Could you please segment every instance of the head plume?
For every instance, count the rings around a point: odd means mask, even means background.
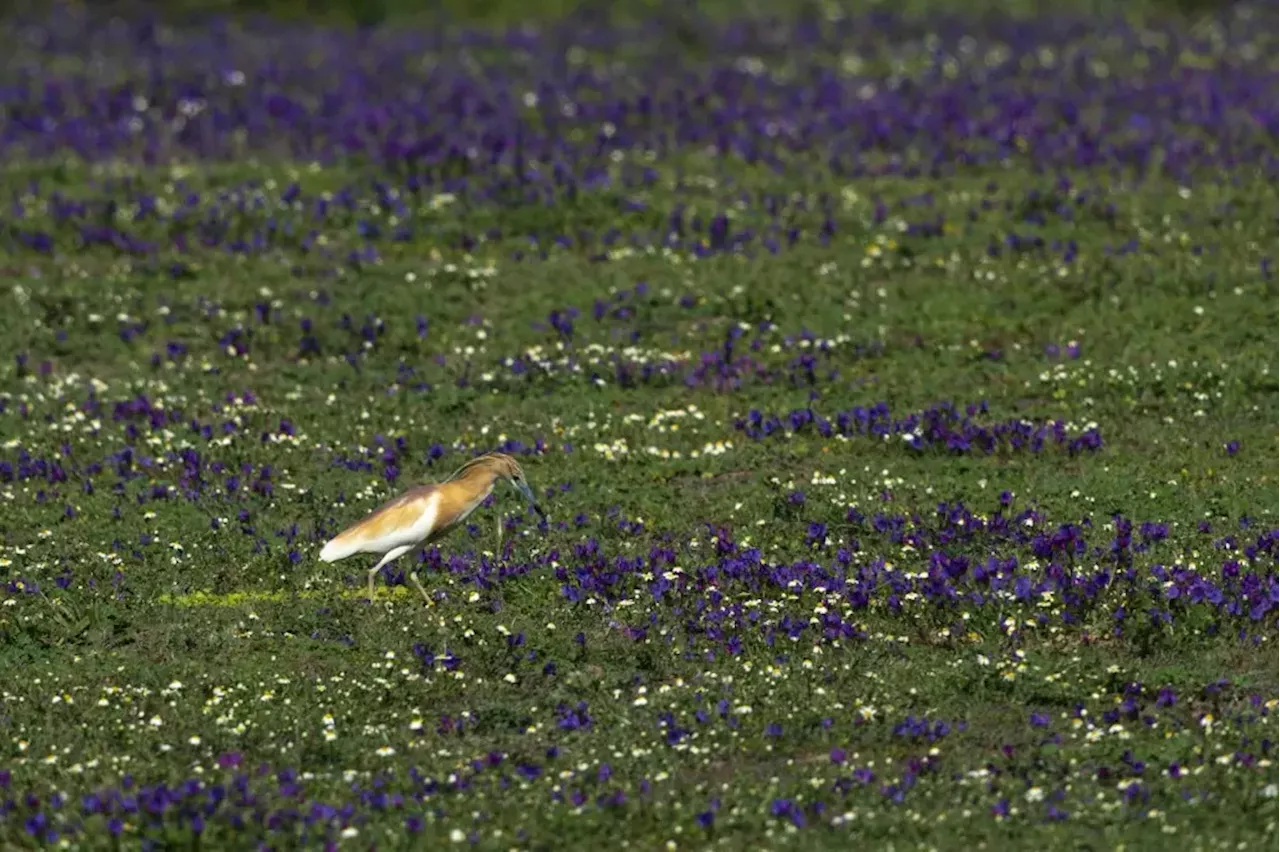
[[[478,456],[466,462],[450,475],[446,481],[451,481],[480,470],[490,471],[497,475],[513,480],[524,478],[523,469],[515,458],[505,453],[497,452],[489,452]]]

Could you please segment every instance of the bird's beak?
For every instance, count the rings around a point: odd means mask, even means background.
[[[530,508],[533,510],[545,521],[547,518],[545,511],[539,506],[531,489],[526,482],[521,481],[515,484],[519,491],[525,496],[529,503]]]

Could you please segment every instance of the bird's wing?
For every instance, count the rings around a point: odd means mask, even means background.
[[[321,560],[328,562],[359,552],[384,552],[395,546],[412,543],[428,534],[435,525],[434,519],[424,519],[424,513],[431,504],[431,497],[439,488],[434,484],[416,486],[385,502],[364,518],[345,529],[327,543],[320,553]]]

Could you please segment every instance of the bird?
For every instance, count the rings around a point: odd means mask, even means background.
[[[343,530],[323,546],[318,557],[321,562],[331,563],[359,553],[381,554],[381,559],[368,571],[368,595],[373,598],[375,577],[381,568],[420,545],[437,540],[462,523],[492,492],[498,479],[505,479],[527,498],[530,508],[546,521],[546,514],[537,501],[519,462],[507,453],[489,452],[469,460],[442,482],[415,486],[382,504],[363,519]],[[410,569],[407,576],[429,606],[431,601],[414,570]]]

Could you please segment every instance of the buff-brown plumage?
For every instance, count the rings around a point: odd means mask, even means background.
[[[384,503],[364,518],[344,530],[324,545],[319,555],[320,560],[327,563],[343,559],[357,553],[379,553],[383,558],[368,572],[368,591],[372,599],[374,577],[382,567],[416,547],[439,539],[463,522],[492,492],[498,479],[507,479],[527,496],[532,508],[543,514],[525,480],[522,468],[515,459],[505,453],[489,453],[468,461],[443,482],[416,486]],[[408,576],[425,600],[430,601],[415,572],[411,570]]]

